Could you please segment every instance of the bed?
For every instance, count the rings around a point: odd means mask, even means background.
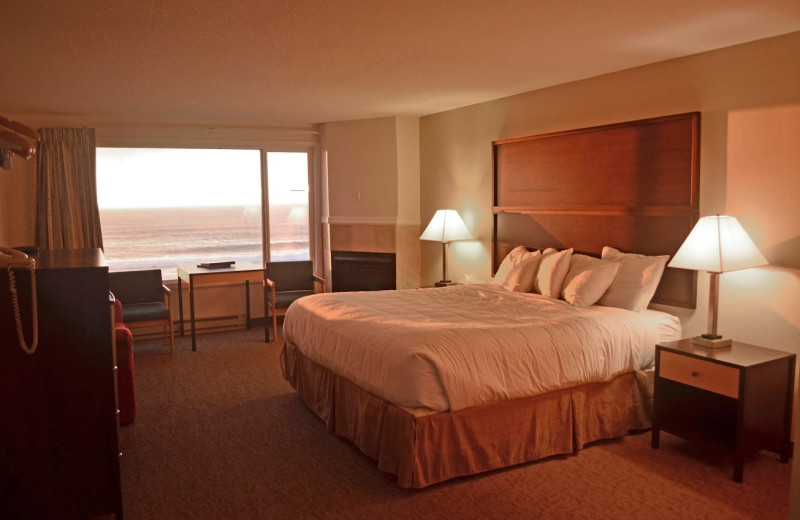
[[[680,321],[668,313],[647,308],[651,301],[692,307],[696,280],[664,267],[696,220],[698,114],[689,114],[495,142],[495,230],[492,239],[494,281],[440,288],[313,295],[295,302],[286,313],[281,361],[284,376],[308,407],[335,433],[350,440],[384,471],[396,475],[399,487],[421,488],[455,478],[576,451],[592,441],[619,437],[650,426],[652,395],[652,361],[656,342],[680,338]],[[597,185],[577,198],[572,187],[580,176],[603,176],[598,164],[614,175],[604,199]],[[656,191],[627,189],[625,184],[647,184],[650,178],[660,186]],[[552,185],[553,164],[568,178],[559,188]],[[617,159],[630,164],[628,155],[639,157],[639,167],[613,167]],[[586,160],[557,163],[565,150]]]
[[[322,418],[331,430],[351,440],[386,472],[397,474],[399,486],[418,488],[446,480],[553,455],[571,453],[594,440],[622,436],[630,430],[649,427],[652,365],[655,342],[680,338],[680,323],[674,316],[658,311],[635,312],[611,307],[576,307],[566,302],[533,293],[509,292],[498,284],[486,283],[432,289],[322,294],[300,300],[287,312],[284,330],[283,370],[286,377],[309,407]]]

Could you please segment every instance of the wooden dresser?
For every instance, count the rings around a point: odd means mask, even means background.
[[[112,330],[112,307],[109,300],[108,268],[102,253],[98,250],[44,251],[37,254],[38,348],[34,354],[26,354],[19,346],[7,270],[0,268],[0,469],[0,510],[4,518],[39,519],[107,516],[122,517],[115,363]],[[32,324],[30,275],[26,269],[14,269],[25,341],[32,343]]]

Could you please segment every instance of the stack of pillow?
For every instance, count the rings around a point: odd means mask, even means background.
[[[602,305],[621,308],[639,312],[646,309],[656,290],[669,256],[649,256],[631,253],[623,253],[612,247],[604,246],[600,259],[580,254],[573,254],[573,249],[558,250],[551,248],[540,251],[528,251],[524,246],[518,246],[509,253],[498,268],[494,281],[509,291],[522,292],[533,292],[554,298],[561,298],[576,306]]]

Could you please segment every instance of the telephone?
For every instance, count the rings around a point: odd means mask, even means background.
[[[23,252],[13,249],[5,247],[0,247],[0,266],[6,266],[9,278],[9,286],[12,302],[19,344],[23,351],[28,354],[34,354],[38,346],[38,322],[35,260]],[[32,312],[32,343],[29,347],[25,340],[22,323],[18,295],[14,273],[15,268],[26,268],[30,271]]]

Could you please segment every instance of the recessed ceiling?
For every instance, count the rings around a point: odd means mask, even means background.
[[[4,2],[0,38],[0,113],[62,115],[139,120],[226,122],[240,124],[303,124],[388,116],[420,116],[563,83],[800,30],[800,2],[794,0],[586,0],[562,1],[510,0],[234,0],[230,2],[199,2],[195,0],[139,0],[132,2],[73,0],[66,2]]]

